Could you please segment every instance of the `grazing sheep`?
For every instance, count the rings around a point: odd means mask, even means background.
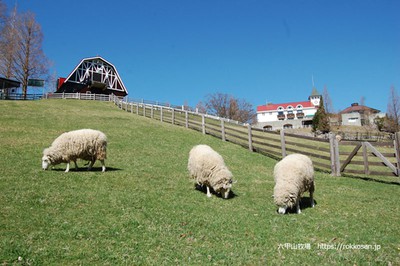
[[[232,174],[227,168],[221,155],[219,154],[210,147],[206,145],[197,145],[192,148],[189,154],[188,165],[188,169],[191,177],[196,180],[197,185],[205,185],[207,189],[207,197],[211,197],[210,188],[211,186],[214,191],[221,194],[224,199],[228,198],[232,185]]]
[[[49,148],[46,148],[43,152],[42,163],[42,167],[44,170],[48,169],[50,165],[55,165],[61,163],[68,163],[65,172],[69,172],[70,162],[72,160],[75,164],[75,168],[78,169],[76,162],[77,159],[81,159],[90,161],[88,169],[89,171],[91,169],[96,160],[100,160],[102,165],[102,172],[105,172],[105,165],[104,161],[106,158],[107,139],[105,134],[97,130],[87,129],[82,129],[64,133],[55,139]]]
[[[280,214],[284,214],[287,208],[291,208],[296,205],[297,213],[301,213],[300,204],[301,194],[307,191],[310,193],[311,206],[314,207],[313,193],[315,189],[314,178],[314,171],[312,162],[310,158],[301,154],[292,154],[287,156],[275,165],[274,170],[274,178],[275,182],[274,193],[274,202],[279,207],[278,211]]]

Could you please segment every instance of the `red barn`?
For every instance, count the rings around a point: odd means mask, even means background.
[[[117,96],[125,97],[128,93],[126,88],[121,79],[114,65],[102,58],[98,56],[96,57],[82,59],[81,61],[69,75],[67,78],[58,78],[56,93],[77,93],[75,92],[84,93],[109,94],[113,94]]]

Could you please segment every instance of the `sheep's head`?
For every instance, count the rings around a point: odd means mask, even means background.
[[[285,214],[287,209],[290,208],[291,208],[296,205],[297,197],[295,194],[286,194],[286,195],[279,197],[275,195],[274,194],[274,199],[275,203],[278,207],[278,213],[281,214]]]
[[[232,187],[232,184],[236,182],[237,181],[233,182],[232,179],[232,173],[227,169],[221,169],[218,174],[221,178],[219,184],[218,183],[215,187],[214,185],[214,190],[218,193],[220,193],[223,198],[226,199],[228,198]]]
[[[232,185],[232,180],[230,180],[228,184],[223,184],[223,185],[220,189],[219,193],[221,193],[222,197],[226,199],[230,196],[229,195]]]
[[[43,170],[47,170],[48,169],[51,164],[52,166],[53,161],[51,157],[48,153],[48,149],[46,149],[43,151],[42,164],[42,168]]]
[[[49,161],[48,155],[47,157],[46,155],[42,157],[42,168],[43,170],[47,170],[51,164],[50,159]]]

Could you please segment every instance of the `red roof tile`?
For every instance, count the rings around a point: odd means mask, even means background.
[[[284,107],[282,108],[287,109],[288,106],[292,106],[293,108],[297,108],[298,105],[300,105],[304,108],[311,108],[315,106],[309,101],[301,101],[299,102],[293,102],[276,104],[272,104],[257,106],[257,112],[268,111],[275,111],[280,107]]]

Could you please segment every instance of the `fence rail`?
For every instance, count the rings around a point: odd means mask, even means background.
[[[114,101],[115,98],[119,98],[113,95],[98,94],[84,93],[47,93],[44,98],[47,99],[72,99],[87,100],[106,101]]]
[[[21,93],[0,93],[0,99],[3,100],[38,100],[42,98],[43,96],[43,94],[25,94],[25,95]]]

